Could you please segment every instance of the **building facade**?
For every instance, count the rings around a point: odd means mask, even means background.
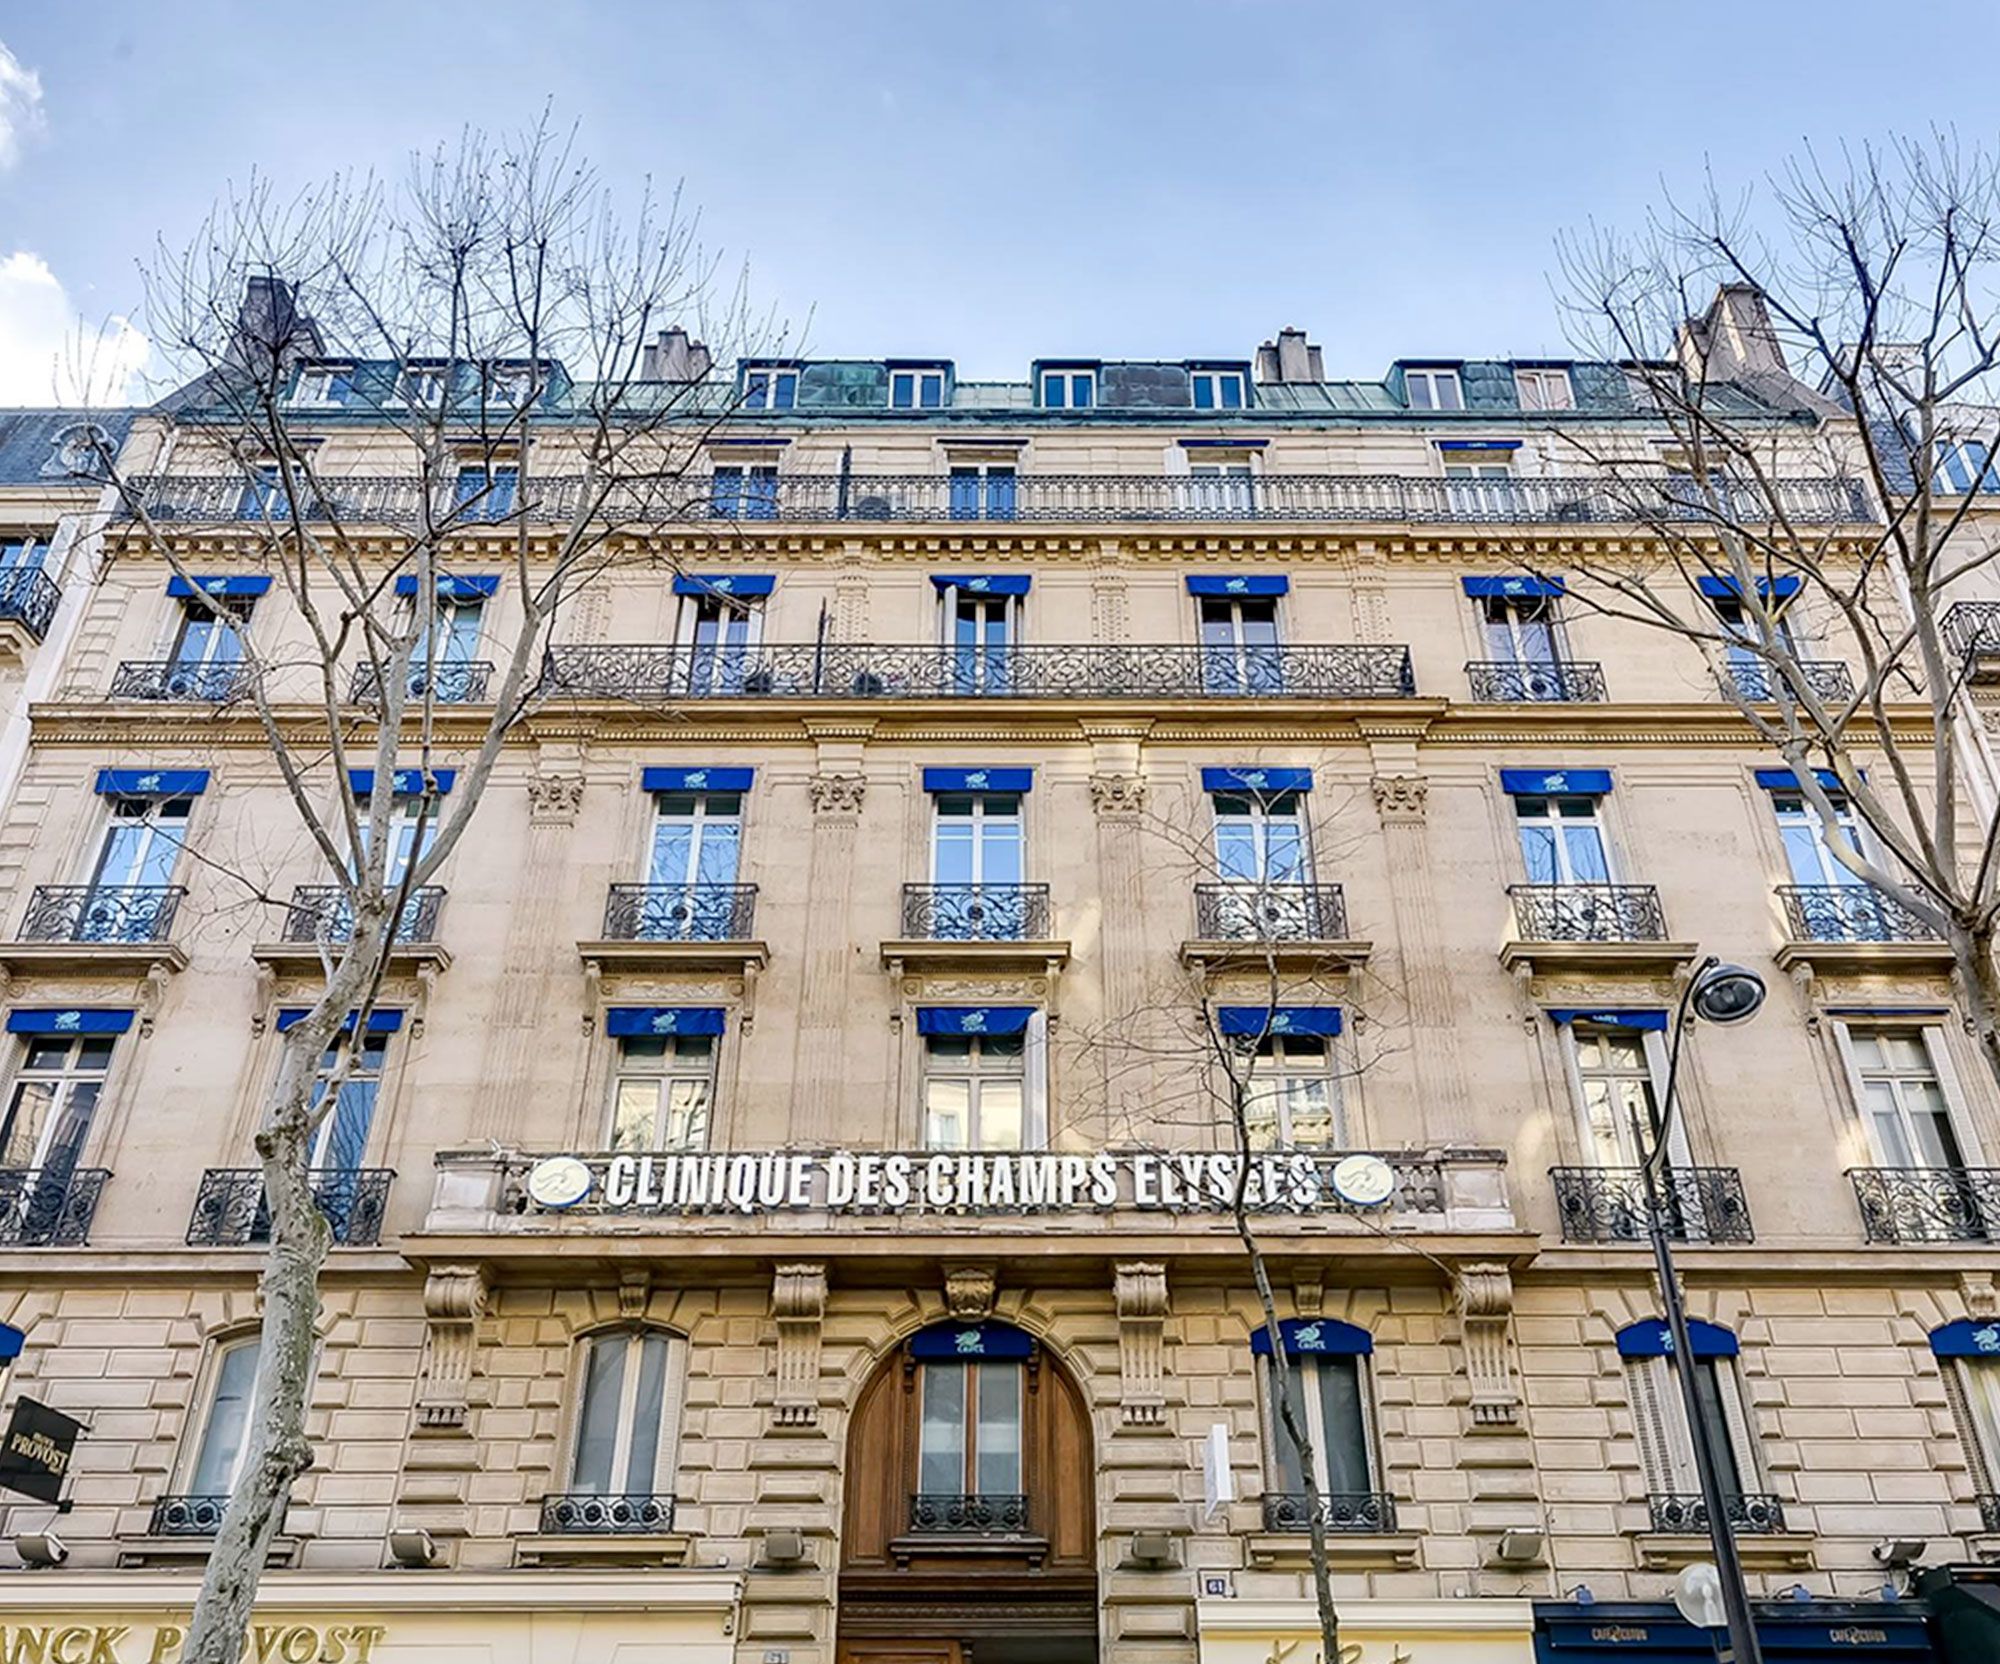
[[[1758,968],[1772,988],[1759,1019],[1691,1042],[1670,1175],[1704,1404],[1730,1457],[1730,1511],[1753,1583],[1871,1656],[1926,1657],[1873,1551],[1893,1539],[1966,1563],[2000,1552],[2000,1184],[2000,1103],[1959,1018],[1948,954],[1831,867],[1790,780],[1685,643],[1569,604],[1564,559],[1649,556],[1631,494],[1671,492],[1675,459],[1617,365],[1409,360],[1377,382],[1327,380],[1318,348],[1290,330],[1243,361],[1039,361],[1022,383],[961,382],[949,361],[745,363],[705,451],[705,513],[658,530],[659,561],[613,568],[567,611],[470,836],[412,910],[320,1155],[318,1185],[334,1233],[309,1431],[315,1440],[260,1605],[256,1658],[1242,1664],[1314,1653],[1304,1477],[1272,1417],[1273,1351],[1297,1366],[1346,1643],[1360,1664],[1586,1659],[1668,1633],[1664,1589],[1708,1541],[1647,1251],[1638,1171],[1663,1074],[1665,1015],[1706,953]],[[0,1316],[27,1334],[12,1386],[84,1422],[64,1514],[16,1499],[3,1535],[59,1534],[68,1557],[0,1578],[0,1656],[173,1660],[255,1383],[261,1192],[250,1143],[288,1016],[311,1001],[330,892],[238,685],[241,617],[283,638],[280,598],[231,526],[268,505],[149,415],[123,453],[192,585],[97,502],[108,559],[35,696],[0,838],[8,1035]],[[533,459],[486,478],[494,536],[467,529],[438,599],[440,743],[470,742],[510,623],[505,544],[545,491]],[[324,359],[297,373],[323,479],[367,481],[369,514],[410,511],[363,366]],[[1272,1333],[1235,1226],[1234,1069],[1248,1073],[1249,1208],[1282,1319]],[[1865,536],[1866,496],[1803,468],[1784,488],[1800,520]],[[1745,417],[1809,458],[1835,417],[1743,387]],[[1387,1160],[1387,1196],[1335,1173],[1353,1151]],[[1623,469],[1578,474],[1578,436]]]

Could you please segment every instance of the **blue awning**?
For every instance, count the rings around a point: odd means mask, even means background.
[[[10,1360],[20,1355],[25,1343],[25,1332],[10,1324],[0,1323],[0,1360]]]
[[[1024,1033],[1037,1008],[1030,1006],[965,1006],[961,1007],[919,1007],[917,1013],[917,1032],[922,1036],[980,1037],[989,1035],[1008,1036]]]
[[[1366,1330],[1340,1320],[1330,1319],[1286,1319],[1279,1322],[1279,1332],[1287,1355],[1371,1355],[1373,1350],[1372,1335]],[[1268,1327],[1260,1327],[1252,1334],[1251,1347],[1254,1355],[1269,1356],[1272,1350]]]
[[[468,601],[488,599],[495,595],[500,581],[498,575],[458,576],[441,574],[436,577],[436,589],[441,598],[454,601]],[[418,574],[406,573],[397,577],[394,586],[395,594],[402,597],[415,597],[418,587]]]
[[[1941,1326],[1931,1331],[1929,1338],[1933,1353],[1940,1357],[2000,1358],[2000,1321],[1961,1319]]]
[[[169,581],[166,591],[169,597],[179,599],[206,597],[254,598],[265,594],[270,588],[272,580],[268,575],[210,576],[197,577],[192,583],[186,578],[175,574]]]
[[[1516,575],[1466,576],[1461,579],[1463,592],[1468,598],[1560,596],[1566,593],[1565,582],[1561,577],[1548,579]]]
[[[1589,769],[1517,768],[1501,770],[1501,789],[1509,795],[1548,796],[1572,795],[1587,796],[1602,796],[1612,791],[1612,775],[1608,769]]]
[[[1664,1032],[1669,1024],[1665,1010],[1599,1007],[1595,1008],[1551,1008],[1547,1013],[1550,1019],[1560,1025],[1581,1021],[1604,1027],[1640,1031]]]
[[[642,789],[648,793],[671,792],[700,792],[741,793],[751,790],[755,770],[745,767],[716,767],[684,768],[652,767],[642,772]]]
[[[605,1033],[614,1038],[668,1036],[714,1037],[725,1031],[725,1013],[723,1007],[685,1007],[610,1007],[606,1014]]]
[[[204,792],[211,776],[207,770],[155,770],[106,768],[99,771],[96,782],[96,793],[110,796],[171,798],[198,795]]]
[[[1201,775],[1203,791],[1209,793],[1233,793],[1270,794],[1310,791],[1313,783],[1312,771],[1308,769],[1203,767]]]
[[[932,574],[931,581],[939,590],[958,589],[971,593],[1005,596],[1023,596],[1031,589],[1032,578],[1028,575],[988,575],[984,574],[956,575]]]
[[[1754,581],[1758,598],[1768,601],[1774,594],[1780,601],[1790,599],[1801,588],[1802,579],[1794,575],[1784,575],[1773,579],[1761,577]],[[1697,588],[1703,596],[1710,599],[1733,598],[1741,595],[1740,585],[1735,577],[1703,576],[1697,579]]]
[[[911,1357],[920,1361],[977,1360],[1025,1360],[1033,1353],[1034,1342],[1031,1336],[1010,1324],[990,1320],[977,1323],[944,1322],[931,1325],[915,1333],[908,1342]]]
[[[675,577],[673,588],[675,595],[696,596],[716,594],[738,598],[754,598],[771,595],[775,585],[775,575],[731,574],[683,575]]]
[[[1516,439],[1475,439],[1453,440],[1442,439],[1434,441],[1437,450],[1445,452],[1511,452],[1521,449],[1523,441]]]
[[[1031,791],[1033,784],[1033,768],[986,768],[962,769],[927,767],[923,770],[923,789],[928,793],[962,792],[1016,794]]]
[[[423,771],[419,769],[397,769],[393,777],[393,792],[400,796],[417,796],[423,793]],[[351,769],[349,773],[350,790],[356,798],[365,798],[372,795],[376,775],[372,769]],[[439,794],[449,793],[455,780],[456,770],[448,768],[432,770]]]
[[[405,1015],[401,1009],[376,1008],[369,1012],[368,1030],[371,1033],[399,1032]],[[284,1033],[309,1016],[309,1008],[280,1008],[275,1019],[276,1032]],[[358,1013],[349,1010],[341,1026],[344,1032],[354,1032]]]
[[[17,1008],[9,1012],[6,1026],[9,1033],[46,1035],[81,1034],[119,1034],[128,1031],[136,1013],[130,1009]]]
[[[1668,1324],[1662,1319],[1655,1318],[1638,1321],[1619,1330],[1616,1339],[1618,1354],[1630,1358],[1668,1357],[1672,1351],[1672,1338]],[[1729,1329],[1691,1317],[1688,1323],[1691,1348],[1696,1358],[1737,1356],[1739,1349],[1737,1338]]]
[[[1793,792],[1800,790],[1800,781],[1792,767],[1762,768],[1755,771],[1755,783],[1764,790]],[[1833,792],[1845,792],[1836,774],[1828,770],[1813,770],[1814,776],[1823,789]]]
[[[1894,1604],[1814,1601],[1757,1604],[1754,1623],[1767,1664],[1830,1664],[1871,1660],[1878,1664],[1933,1664],[1940,1656],[1930,1639],[1923,1605],[1912,1600]],[[1670,1606],[1621,1602],[1567,1605],[1557,1612],[1538,1602],[1534,1653],[1538,1664],[1712,1664],[1717,1651],[1711,1633],[1689,1624]]]
[[[1268,1034],[1273,1036],[1332,1037],[1342,1033],[1342,1013],[1340,1007],[1290,1006],[1226,1006],[1218,1008],[1218,1022],[1221,1034],[1231,1037],[1260,1037]]]
[[[1187,591],[1194,596],[1274,597],[1287,594],[1290,580],[1285,575],[1191,575],[1186,578]]]

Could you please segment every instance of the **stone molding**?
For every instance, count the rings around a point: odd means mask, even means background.
[[[814,814],[824,816],[857,816],[861,810],[866,788],[865,778],[859,775],[820,773],[811,777],[807,784]]]
[[[1378,814],[1383,821],[1422,821],[1426,816],[1428,783],[1422,775],[1375,775],[1370,782],[1370,789]]]
[[[1168,1305],[1167,1277],[1164,1262],[1133,1261],[1116,1264],[1114,1287],[1119,1330],[1121,1420],[1127,1427],[1159,1427],[1165,1422],[1163,1334]]]
[[[997,1275],[995,1266],[989,1263],[948,1265],[944,1270],[944,1291],[947,1310],[955,1321],[970,1323],[984,1321],[992,1316],[997,1293]]]
[[[1475,1426],[1508,1426],[1517,1422],[1521,1399],[1514,1379],[1510,1351],[1510,1333],[1514,1304],[1514,1292],[1510,1268],[1503,1262],[1470,1262],[1459,1266],[1454,1279],[1463,1335],[1472,1419]]]
[[[530,823],[536,825],[569,825],[574,823],[579,812],[584,788],[584,778],[575,775],[547,774],[531,776],[527,784],[530,803]]]
[[[1148,805],[1149,787],[1142,775],[1101,773],[1090,776],[1088,784],[1093,811],[1100,816],[1119,816],[1134,817],[1143,815]]]
[[[453,1428],[465,1426],[478,1320],[485,1311],[491,1288],[485,1266],[477,1264],[443,1264],[432,1267],[426,1277],[423,1299],[427,1330],[418,1391],[417,1420],[420,1427]]]
[[[818,1390],[822,1333],[828,1290],[827,1268],[822,1261],[776,1264],[773,1281],[773,1312],[777,1338],[774,1419],[779,1427],[808,1427],[818,1423]]]

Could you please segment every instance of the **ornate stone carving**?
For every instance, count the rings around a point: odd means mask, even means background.
[[[777,1426],[812,1426],[818,1419],[818,1386],[822,1328],[828,1289],[827,1271],[824,1263],[781,1263],[774,1268],[773,1308],[777,1339],[774,1416]]]
[[[1101,816],[1140,816],[1146,811],[1149,789],[1143,776],[1127,774],[1093,774],[1088,782],[1093,810]]]
[[[442,1264],[430,1269],[424,1288],[424,1306],[428,1327],[418,1391],[417,1418],[420,1427],[462,1427],[466,1420],[477,1323],[485,1308],[490,1288],[485,1267],[478,1264]]]
[[[952,1318],[962,1322],[980,1322],[992,1315],[996,1293],[996,1269],[990,1264],[946,1266],[944,1273],[946,1306]]]
[[[547,774],[532,776],[528,782],[531,824],[550,825],[573,824],[579,812],[585,783],[580,775]]]
[[[811,803],[816,815],[859,815],[865,793],[866,780],[860,775],[820,773],[811,777],[808,783]]]
[[[1412,821],[1423,819],[1426,813],[1428,784],[1424,777],[1415,775],[1376,775],[1370,781],[1371,791],[1378,814],[1385,821],[1399,820]]]
[[[255,993],[251,1023],[252,1035],[261,1037],[266,1031],[271,1010],[275,1002],[278,980],[275,967],[267,962],[259,962],[255,974]]]
[[[1119,1330],[1121,1416],[1125,1426],[1156,1427],[1165,1423],[1163,1334],[1167,1305],[1166,1267],[1160,1262],[1125,1262],[1116,1265],[1114,1287]]]
[[[1457,1268],[1456,1288],[1471,1395],[1471,1413],[1475,1426],[1512,1425],[1518,1417],[1520,1402],[1511,1364],[1510,1333],[1514,1299],[1510,1269],[1502,1262],[1470,1262]]]
[[[138,990],[137,1001],[141,1037],[151,1036],[172,973],[164,962],[155,961],[148,968]]]
[[[627,1322],[637,1322],[644,1317],[651,1298],[652,1284],[651,1272],[642,1267],[627,1269],[621,1272],[618,1293],[620,1317]]]
[[[1959,1280],[1962,1299],[1968,1316],[1975,1319],[1989,1319],[2000,1315],[2000,1291],[1989,1273],[1969,1271],[1960,1273]]]

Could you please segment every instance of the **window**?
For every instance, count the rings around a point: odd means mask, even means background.
[[[682,598],[680,638],[687,653],[688,692],[695,694],[745,691],[747,674],[761,627],[761,607],[745,599],[711,590]]]
[[[1379,1494],[1367,1376],[1373,1337],[1352,1325],[1324,1318],[1311,1321],[1289,1320],[1279,1325],[1289,1367],[1282,1375],[1270,1351],[1267,1331],[1260,1330],[1254,1344],[1264,1384],[1266,1527],[1275,1530],[1306,1530],[1310,1523],[1305,1501],[1305,1471],[1298,1445],[1286,1428],[1281,1396],[1288,1375],[1293,1415],[1302,1423],[1313,1452],[1313,1481],[1321,1495],[1326,1523],[1331,1527],[1364,1530],[1393,1529],[1390,1503]]]
[[[715,1042],[711,1036],[638,1035],[621,1038],[612,1092],[609,1148],[615,1152],[690,1151],[707,1148],[713,1087]]]
[[[409,693],[416,698],[428,689],[439,702],[462,702],[484,693],[485,673],[475,676],[471,668],[478,660],[485,600],[477,594],[450,596],[440,592],[428,623],[413,644],[409,668]]]
[[[1198,598],[1198,618],[1202,651],[1203,689],[1217,693],[1241,694],[1283,691],[1283,679],[1276,597],[1204,595]]]
[[[1001,464],[953,464],[949,476],[949,516],[956,520],[976,519],[1013,520],[1016,512],[1016,466],[1012,462]]]
[[[0,573],[41,569],[51,548],[47,539],[34,533],[22,534],[9,533],[0,536]]]
[[[1961,1319],[1933,1329],[1929,1338],[1955,1424],[1967,1456],[1967,1465],[1973,1479],[1984,1525],[1990,1530],[2000,1515],[2000,1326],[1989,1319]]]
[[[1241,370],[1196,370],[1191,373],[1193,407],[1197,409],[1241,409],[1245,404],[1245,377]]]
[[[2000,492],[2000,469],[1996,469],[1988,448],[1982,441],[1939,441],[1932,490],[1941,493]]]
[[[1868,883],[1840,863],[1828,848],[1821,818],[1800,792],[1773,792],[1772,802],[1792,882],[1805,887],[1852,886],[1866,891]],[[1851,845],[1861,847],[1861,831],[1844,796],[1833,795],[1837,823]]]
[[[778,467],[774,464],[719,465],[713,468],[711,478],[710,514],[712,518],[733,519],[775,519],[778,506]]]
[[[518,495],[519,465],[512,462],[479,463],[462,465],[456,474],[453,491],[453,505],[460,513],[461,520],[468,522],[494,522],[507,520],[514,514]]]
[[[249,1422],[260,1371],[261,1339],[256,1335],[226,1343],[217,1350],[212,1362],[210,1391],[195,1453],[188,1471],[187,1492],[192,1497],[222,1499],[231,1493],[241,1470]]]
[[[241,519],[281,521],[291,518],[290,498],[283,484],[283,472],[276,461],[249,465],[246,471],[249,476],[238,504],[237,517]]]
[[[925,1147],[932,1150],[1019,1150],[1025,1148],[1026,1035],[927,1035],[924,1063]]]
[[[186,599],[169,658],[179,671],[212,670],[221,678],[245,656],[242,632],[253,612],[254,596],[206,596]]]
[[[1740,595],[1724,594],[1707,597],[1723,632],[1731,641],[1725,655],[1739,694],[1748,699],[1768,698],[1778,678],[1761,648],[1763,640],[1758,621],[1747,613]],[[1772,631],[1777,649],[1796,658],[1800,650],[1784,607],[1784,596],[1765,601],[1772,612]]]
[[[1310,882],[1310,857],[1301,792],[1279,791],[1268,795],[1218,791],[1212,795],[1218,875],[1224,883],[1245,885],[1300,884]]]
[[[1554,668],[1561,660],[1557,597],[1549,595],[1506,595],[1490,594],[1477,597],[1488,660],[1534,668]]]
[[[1010,689],[1011,649],[1015,633],[1016,596],[977,592],[960,584],[940,591],[944,639],[950,650],[950,691],[959,694],[1004,693]]]
[[[1255,1053],[1245,1103],[1245,1117],[1253,1150],[1339,1148],[1344,1142],[1341,1096],[1331,1040],[1323,1036],[1266,1034],[1254,1040]]]
[[[1858,1102],[1877,1165],[1888,1168],[1960,1169],[1965,1165],[1963,1149],[1955,1130],[1940,1063],[1941,1031],[1933,1027],[1841,1025],[1840,1030]]]
[[[1572,388],[1568,371],[1560,368],[1517,368],[1514,373],[1520,407],[1526,411],[1559,411],[1573,408]]]
[[[1024,1365],[1016,1360],[997,1359],[972,1361],[929,1360],[921,1366],[917,1491],[924,1498],[973,1497],[994,1498],[1024,1495]]]
[[[398,885],[414,860],[429,849],[435,839],[442,806],[435,802],[427,803],[421,792],[407,792],[397,789],[392,799],[387,826],[389,844],[383,881],[390,886]],[[370,807],[366,794],[357,794],[357,826],[361,841],[360,860],[367,861],[367,840],[370,834]],[[352,932],[352,918],[345,918],[340,928]]]
[[[741,793],[674,790],[657,793],[643,909],[634,926],[638,940],[727,940],[740,933],[735,924],[742,821]]]
[[[1585,1157],[1590,1165],[1614,1168],[1641,1167],[1652,1150],[1657,1111],[1658,1060],[1652,1031],[1595,1024],[1579,1019],[1567,1024]],[[1672,1142],[1681,1142],[1681,1128],[1677,1122]]]
[[[742,407],[747,410],[789,410],[795,406],[799,375],[795,369],[766,368],[745,370]]]
[[[1609,847],[1601,819],[1601,799],[1579,795],[1543,796],[1516,795],[1514,802],[1528,883],[1536,885],[1606,884],[1612,881]]]
[[[1091,369],[1054,369],[1042,371],[1040,385],[1040,404],[1046,408],[1087,409],[1096,404],[1096,371]]]
[[[664,1529],[671,1515],[663,1519],[639,1499],[659,1499],[669,1492],[674,1454],[669,1408],[679,1400],[683,1344],[655,1329],[604,1333],[590,1337],[583,1347],[581,1392],[570,1463],[570,1491],[576,1496],[623,1499],[630,1511],[614,1510],[598,1529],[637,1531]]]
[[[488,405],[506,410],[517,410],[529,400],[534,390],[535,372],[531,367],[512,367],[492,366],[487,369],[484,378],[484,394]]]
[[[890,406],[897,409],[937,409],[944,405],[945,373],[942,369],[898,369],[890,373]]]
[[[1406,369],[1404,376],[1406,404],[1412,410],[1456,411],[1465,408],[1458,371],[1448,368]]]
[[[1250,513],[1255,506],[1254,465],[1247,453],[1209,453],[1190,459],[1188,467],[1190,512],[1221,517],[1234,517]]]
[[[442,402],[445,393],[446,373],[442,367],[407,367],[403,371],[399,383],[402,398],[409,404],[425,408],[435,407]]]
[[[169,891],[194,804],[191,797],[112,796],[107,799],[109,821],[88,881],[90,895],[79,914],[77,940],[136,943],[158,939],[178,900]]]
[[[935,795],[932,881],[938,885],[1018,887],[1023,881],[1023,827],[1020,794],[944,792]]]
[[[1485,452],[1445,452],[1442,470],[1446,480],[1505,480],[1513,478],[1513,461],[1511,452],[1489,451]]]
[[[1649,1318],[1619,1331],[1618,1344],[1625,1362],[1644,1474],[1651,1498],[1653,1529],[1688,1532],[1707,1530],[1689,1425],[1665,1322]],[[1755,1447],[1736,1369],[1737,1339],[1726,1329],[1694,1319],[1689,1324],[1698,1415],[1718,1468],[1717,1475],[1729,1521],[1737,1530],[1782,1530],[1783,1515],[1775,1499],[1763,1494]]]
[[[90,1125],[103,1093],[113,1051],[113,1035],[57,1035],[20,1035],[22,1047],[0,1136],[0,1168],[38,1171],[51,1180],[65,1181],[81,1163]]]
[[[353,1061],[340,1085],[334,1106],[317,1127],[308,1160],[314,1169],[330,1173],[351,1173],[363,1166],[391,1033],[384,1029],[372,1028],[362,1035],[338,1034],[322,1055],[317,1072],[314,1099],[316,1105],[323,1100],[344,1060],[352,1050]]]
[[[343,407],[351,402],[355,389],[355,372],[351,366],[312,366],[301,370],[292,402],[297,405],[319,407]]]

